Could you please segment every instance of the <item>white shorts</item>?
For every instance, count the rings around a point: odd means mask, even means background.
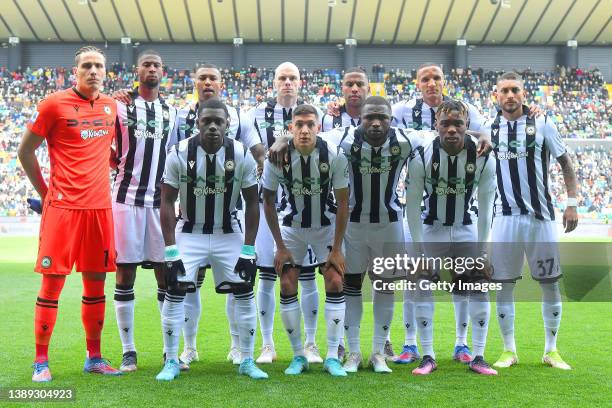
[[[524,261],[526,254],[532,277],[536,281],[555,281],[561,277],[560,256],[557,243],[558,235],[556,224],[551,221],[537,219],[531,215],[516,215],[512,216],[497,216],[493,218],[492,235],[491,261],[493,268],[492,280],[499,282],[513,282],[521,278]]]
[[[329,226],[318,228],[299,228],[280,226],[281,234],[284,244],[291,253],[298,266],[311,266],[313,261],[320,264],[326,262],[333,243],[334,235],[334,228]],[[315,259],[311,259],[313,254]],[[308,265],[303,263],[308,261]]]
[[[274,261],[275,245],[273,237],[266,220],[262,204],[260,204],[260,214],[259,227],[255,245],[257,260],[257,266],[260,268],[274,268]],[[311,247],[309,245],[309,251],[302,259],[301,266],[316,266],[320,264]],[[328,259],[326,255],[324,259]],[[281,229],[286,227],[281,226]]]
[[[224,282],[235,283],[243,283],[243,281],[234,270],[239,257],[244,240],[241,233],[215,234],[183,233],[178,231],[176,233],[176,243],[186,271],[185,276],[180,276],[176,279],[180,282],[192,282],[196,285],[198,269],[203,265],[210,265],[212,270],[216,288]]]
[[[115,247],[117,254],[117,264],[140,264],[144,262],[160,263],[164,261],[164,257],[165,243],[162,234],[159,209],[146,207],[135,206],[121,203],[113,202],[112,208],[114,224]]]
[[[372,223],[359,223],[349,222],[347,228],[344,240],[346,259],[346,274],[360,274],[364,273],[369,269],[374,258],[383,257],[394,257],[405,250],[403,223],[399,221],[396,222],[376,224]]]
[[[476,225],[445,226],[440,224],[434,225],[423,225],[423,239],[425,255],[428,257],[470,257],[475,258],[479,256],[478,245],[478,234]]]

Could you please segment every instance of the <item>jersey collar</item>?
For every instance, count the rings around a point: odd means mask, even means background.
[[[100,97],[100,93],[98,93],[98,96],[93,100],[91,100],[78,91],[76,87],[72,87],[73,92],[82,99],[91,103],[93,103],[93,101],[98,100]]]

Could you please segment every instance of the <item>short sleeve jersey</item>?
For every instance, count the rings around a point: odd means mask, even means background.
[[[88,99],[73,88],[51,94],[40,103],[28,126],[32,132],[46,139],[50,158],[50,177],[49,188],[46,198],[49,205],[60,208],[75,209],[105,209],[111,207],[109,164],[111,144],[115,136],[116,104],[112,98],[101,94],[93,101]]]

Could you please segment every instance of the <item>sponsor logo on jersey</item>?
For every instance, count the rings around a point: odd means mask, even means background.
[[[141,120],[136,120],[127,118],[121,121],[124,127],[148,127],[150,128],[161,129],[166,132],[170,130],[173,126],[173,124],[169,124],[165,126],[162,121],[152,120],[148,121],[140,119]],[[189,128],[191,127],[186,127]]]
[[[96,138],[105,136],[109,134],[109,131],[106,129],[82,129],[80,132],[81,138],[84,140]]]
[[[309,188],[305,186],[301,186],[303,187],[292,187],[291,192],[296,196],[302,196],[306,195],[309,196],[316,195],[320,195],[323,191],[324,190],[320,187],[322,186],[312,186]]]
[[[527,158],[528,156],[528,152],[512,152],[506,151],[504,152],[497,152],[497,156],[496,154],[498,160],[510,160],[514,159]]]
[[[134,137],[138,139],[152,139],[156,140],[163,139],[164,135],[163,133],[157,132],[151,132],[145,129],[136,129],[134,132]]]
[[[82,120],[70,118],[66,120],[66,127],[81,127],[85,128],[90,127],[100,127],[104,126],[107,127],[111,127],[115,126],[115,118],[103,119],[97,119],[90,121],[86,119]]]
[[[458,186],[454,187],[456,188],[448,187],[436,187],[435,190],[437,195],[439,196],[448,195],[452,195],[465,194],[466,190],[465,186]]]
[[[213,188],[205,187],[194,187],[193,192],[194,196],[199,197],[210,195],[222,194],[226,192],[227,188],[225,186],[222,186]]]

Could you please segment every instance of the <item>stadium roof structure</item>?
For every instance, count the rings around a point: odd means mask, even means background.
[[[131,37],[132,42],[231,42],[234,37],[242,37],[245,42],[272,43],[342,43],[347,38],[355,38],[358,44],[384,44],[425,45],[454,44],[457,39],[466,39],[469,44],[497,44],[539,45],[562,44],[574,39],[581,45],[610,45],[612,41],[612,0],[285,0],[2,0],[0,4],[0,38],[19,37],[23,41],[119,41],[123,37]]]

